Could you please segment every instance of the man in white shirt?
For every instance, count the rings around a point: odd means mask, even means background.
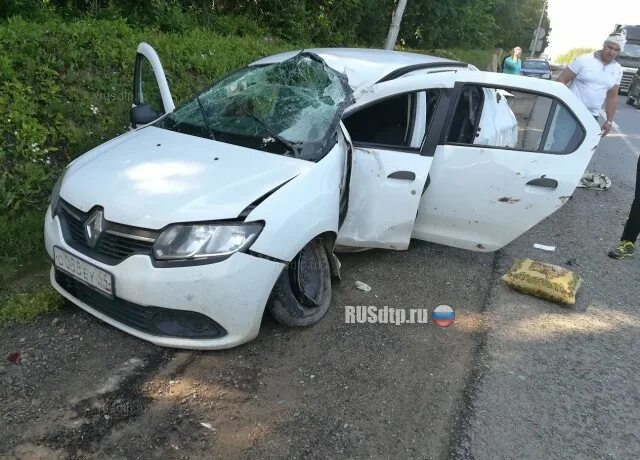
[[[620,34],[612,34],[605,41],[601,50],[578,57],[562,72],[557,81],[568,85],[572,91],[585,105],[597,119],[603,104],[605,105],[606,120],[602,126],[602,136],[607,135],[610,131],[617,106],[618,92],[623,72],[622,68],[616,60],[625,44],[625,37]]]
[[[602,50],[576,58],[559,77],[558,81],[568,84],[573,93],[581,100],[596,118],[604,102],[607,119],[602,127],[602,136],[609,133],[615,113],[617,104],[617,95],[622,75],[622,68],[615,60],[626,43],[622,34],[612,34],[606,39]],[[620,259],[631,257],[635,254],[636,242],[640,232],[640,158],[637,165],[635,196],[620,242],[608,254],[611,258]]]

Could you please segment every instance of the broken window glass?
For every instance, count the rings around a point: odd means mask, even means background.
[[[352,92],[345,75],[332,69],[317,54],[302,52],[290,59],[266,66],[247,67],[226,77],[160,121],[157,126],[167,129],[269,152],[287,155],[307,160],[318,161],[327,153],[344,109],[353,102]]]

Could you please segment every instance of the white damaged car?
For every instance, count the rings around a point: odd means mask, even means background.
[[[585,107],[560,83],[478,71],[468,64],[417,54],[362,49],[319,49],[285,53],[262,59],[223,78],[176,109],[159,58],[149,45],[142,43],[137,50],[131,119],[134,129],[73,160],[55,186],[45,220],[46,249],[52,260],[51,284],[62,295],[91,314],[124,331],[159,345],[195,349],[220,349],[238,345],[256,338],[266,308],[282,324],[307,327],[321,320],[331,303],[331,278],[339,276],[340,265],[333,251],[338,247],[407,249],[412,238],[478,251],[496,251],[561,207],[573,192],[599,141],[599,127]]]

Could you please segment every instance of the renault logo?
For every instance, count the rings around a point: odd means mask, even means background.
[[[89,247],[94,248],[100,236],[104,229],[104,224],[103,213],[101,210],[97,210],[91,214],[91,216],[84,222],[84,230],[86,242]]]

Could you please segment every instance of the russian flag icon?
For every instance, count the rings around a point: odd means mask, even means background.
[[[455,320],[455,313],[451,307],[447,305],[440,305],[433,310],[432,315],[432,319],[435,324],[440,327],[447,327],[453,324]]]

